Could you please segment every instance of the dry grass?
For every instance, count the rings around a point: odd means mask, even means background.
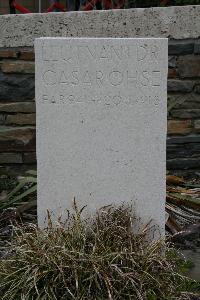
[[[148,238],[150,228],[145,228],[141,234],[134,234],[132,229],[137,223],[130,208],[122,206],[118,208],[108,207],[98,212],[93,220],[83,220],[80,212],[75,206],[75,212],[69,215],[65,224],[59,223],[56,228],[49,227],[45,230],[40,230],[34,226],[15,228],[13,241],[8,246],[9,254],[0,261],[0,288],[2,300],[30,300],[57,299],[98,300],[108,299],[112,300],[125,299],[149,300],[174,299],[190,299],[188,292],[198,288],[198,284],[180,274],[181,260],[176,254],[174,250],[169,248],[161,241],[149,243]],[[166,255],[162,254],[165,246]]]

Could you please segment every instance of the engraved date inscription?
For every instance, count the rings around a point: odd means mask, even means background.
[[[43,94],[40,98],[43,104],[83,104],[92,103],[101,104],[109,106],[116,106],[122,104],[128,105],[147,104],[154,104],[155,106],[159,105],[160,101],[160,97],[158,95],[152,96],[136,96],[130,95],[127,97],[123,96],[123,95],[119,93],[117,94],[102,95],[96,96],[89,96],[87,95],[77,96],[73,94],[63,95],[64,94],[54,95]]]

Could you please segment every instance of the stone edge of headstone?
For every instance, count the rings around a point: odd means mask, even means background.
[[[173,39],[181,39],[196,38],[200,37],[200,5],[192,6],[181,6],[146,8],[133,9],[81,12],[55,13],[49,14],[45,13],[41,14],[7,15],[0,16],[0,47],[14,47],[33,46],[34,39],[40,37],[151,37],[165,37]]]

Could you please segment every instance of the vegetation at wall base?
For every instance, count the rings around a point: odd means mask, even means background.
[[[169,248],[162,240],[149,243],[149,237],[153,229],[150,225],[145,226],[139,235],[132,230],[138,221],[134,216],[132,208],[123,206],[117,208],[110,206],[101,209],[95,217],[89,219],[82,218],[82,210],[79,210],[74,202],[74,213],[68,213],[68,218],[64,223],[59,220],[56,227],[52,227],[50,217],[48,229],[41,230],[33,225],[14,228],[14,238],[8,243],[7,250],[0,262],[0,291],[2,300],[63,299],[111,300],[124,299],[157,300],[190,299],[200,291],[200,283],[191,280],[184,276],[183,272],[186,265],[183,259],[177,255],[176,250]]]
[[[200,221],[200,183],[199,179],[185,180],[183,178],[168,174],[166,180],[167,189],[166,190],[166,230],[170,235],[181,234],[184,230],[184,234],[189,231],[192,231],[191,234],[198,230],[197,226]],[[34,170],[29,170],[23,175],[14,180],[4,175],[0,182],[0,187],[2,191],[0,194],[0,229],[4,226],[8,226],[10,222],[15,222],[16,220],[26,222],[36,223],[37,219],[37,214],[36,210],[37,202],[37,172]],[[190,228],[192,224],[194,228]],[[0,241],[1,239],[1,232],[0,234]]]
[[[0,194],[0,225],[4,221],[5,215],[8,216],[11,212],[11,215],[15,215],[14,219],[23,217],[23,220],[26,221],[32,222],[36,220],[36,206],[37,202],[36,198],[37,198],[36,194],[37,188],[37,172],[34,170],[30,170],[25,173],[25,176],[21,176],[16,179],[9,179],[5,176],[2,176],[0,183],[0,187],[2,192]],[[12,220],[14,218],[9,218]]]

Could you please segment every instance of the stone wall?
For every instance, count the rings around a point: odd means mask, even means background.
[[[167,167],[171,172],[175,171],[183,173],[200,172],[200,6],[183,7],[125,10],[83,13],[74,13],[42,14],[18,16],[18,32],[14,31],[17,19],[12,16],[0,16],[0,167],[0,172],[3,173],[12,171],[18,174],[34,167],[36,163],[35,144],[35,113],[34,90],[34,61],[33,42],[35,37],[42,36],[93,36],[106,36],[154,36],[169,37],[169,61],[168,84],[168,126],[167,149]],[[57,30],[54,24],[58,24]]]
[[[189,39],[187,40],[173,40],[169,41],[169,61],[168,84],[168,127],[167,150],[167,168],[174,170],[200,169],[200,39],[193,40]]]
[[[35,113],[35,105],[34,96],[35,92],[34,63],[34,54],[33,49],[8,48],[3,50],[1,47],[0,52],[0,167],[0,173],[13,173],[19,174],[25,170],[32,168],[36,163],[35,142],[35,126],[36,122]]]

